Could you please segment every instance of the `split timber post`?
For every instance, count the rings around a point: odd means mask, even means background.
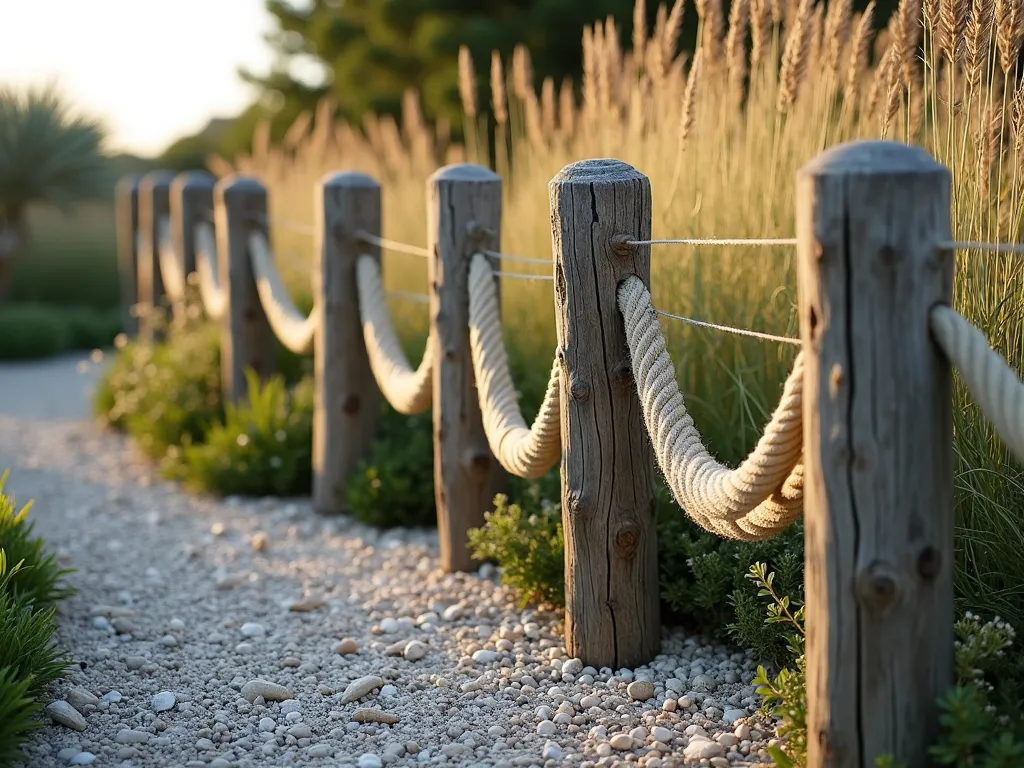
[[[176,256],[181,259],[182,273],[186,280],[196,271],[196,250],[195,231],[198,224],[204,221],[212,222],[213,210],[213,192],[215,180],[210,174],[199,171],[193,171],[180,174],[174,179],[170,189],[171,236]],[[176,319],[180,322],[185,319],[186,307],[184,302],[178,302],[174,307]]]
[[[555,269],[556,328],[561,369],[562,499],[566,572],[566,646],[568,653],[595,667],[631,667],[651,661],[661,647],[656,535],[653,515],[654,493],[653,455],[633,377],[622,315],[617,304],[617,286],[627,276],[636,275],[650,285],[650,247],[625,245],[627,239],[650,240],[652,203],[649,178],[618,160],[598,159],[574,163],[565,167],[549,184]]]
[[[223,394],[226,402],[237,403],[245,399],[248,393],[245,371],[250,368],[264,381],[274,372],[276,365],[277,342],[263,309],[257,290],[249,252],[248,239],[252,231],[262,231],[269,241],[266,190],[260,182],[251,178],[232,176],[219,181],[214,187],[214,206],[220,279],[228,298],[222,329],[221,357]]]
[[[169,189],[174,175],[165,171],[152,171],[141,178],[138,189],[139,225],[139,238],[137,268],[138,324],[140,336],[147,341],[155,341],[160,335],[156,328],[163,313],[164,292],[159,260],[161,220],[169,215]]]
[[[381,232],[381,187],[372,177],[358,172],[343,172],[325,176],[318,189],[316,230],[320,278],[318,288],[322,302],[320,325],[315,336],[314,366],[315,372],[315,407],[313,429],[313,507],[320,513],[340,513],[346,510],[345,481],[372,443],[379,415],[379,393],[370,365],[363,337],[357,287],[356,266],[359,255],[366,254],[380,262],[379,248],[362,242],[357,233],[363,231],[375,234]]]
[[[950,367],[929,335],[929,308],[952,299],[952,255],[936,250],[936,244],[950,239],[950,173],[923,150],[892,142],[864,141],[836,146],[801,168],[797,183],[797,222],[801,337],[806,357],[804,399],[808,768],[865,768],[885,753],[913,768],[931,765],[928,749],[939,735],[937,700],[953,682],[953,465]]]
[[[428,180],[428,231],[430,299],[430,315],[434,331],[433,419],[435,492],[442,568],[447,572],[470,570],[475,566],[468,549],[468,530],[483,525],[485,511],[492,506],[495,493],[501,489],[506,475],[492,454],[483,428],[469,344],[468,277],[472,255],[480,249],[499,250],[502,194],[500,177],[484,167],[472,164],[454,164],[438,169]]]
[[[138,193],[139,178],[135,176],[125,176],[118,181],[115,191],[115,213],[118,269],[120,284],[123,329],[128,336],[133,337],[138,334],[138,263],[137,240],[139,230]]]

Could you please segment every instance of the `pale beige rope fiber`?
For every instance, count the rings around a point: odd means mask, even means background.
[[[519,477],[534,479],[543,476],[560,460],[561,452],[559,377],[559,362],[554,361],[543,401],[532,426],[528,428],[519,407],[517,393],[512,380],[504,344],[497,289],[492,268],[486,256],[477,252],[471,260],[469,278],[469,324],[471,353],[478,396],[485,432],[492,452],[505,470]]]
[[[212,225],[207,222],[199,222],[196,227],[195,233],[196,243],[196,266],[200,296],[207,316],[214,321],[223,318],[227,308],[228,295],[220,283],[217,248]]]
[[[744,540],[762,540],[778,534],[801,514],[803,497],[802,418],[803,355],[799,354],[786,382],[780,402],[756,447],[736,470],[721,465],[709,454],[685,406],[649,292],[637,276],[624,280],[617,291],[638,391],[642,404],[645,422],[654,446],[656,458],[677,501],[698,524],[717,535]]]
[[[950,307],[937,304],[930,312],[930,324],[935,339],[951,363],[956,366],[968,390],[1008,447],[1018,460],[1024,462],[1024,384],[999,353],[992,349],[983,333]]]
[[[170,300],[175,303],[184,301],[185,296],[186,280],[180,255],[175,253],[170,232],[170,220],[166,217],[162,217],[159,221],[158,227],[159,239],[157,246],[157,252],[163,288]]]
[[[304,355],[313,352],[314,340],[322,315],[317,302],[308,316],[296,307],[275,264],[264,233],[255,231],[250,234],[248,243],[250,259],[257,290],[267,320],[275,335],[284,347],[296,354]]]
[[[404,354],[387,307],[379,263],[367,254],[357,258],[357,284],[359,308],[365,344],[372,372],[383,395],[395,410],[406,415],[419,414],[430,408],[432,402],[433,338],[428,338],[424,354],[418,368],[413,369]]]

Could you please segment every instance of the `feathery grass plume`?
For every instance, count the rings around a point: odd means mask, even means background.
[[[721,60],[724,43],[724,24],[721,0],[696,0],[695,4],[702,28],[702,39],[699,43],[700,47],[706,49],[711,60],[712,69]]]
[[[1011,134],[1012,132],[1014,151],[1019,155],[1024,154],[1024,78],[1017,83],[1011,102]]]
[[[763,58],[772,38],[772,8],[770,0],[750,0],[750,28],[752,44],[750,58],[751,69],[756,69]]]
[[[663,68],[663,74],[667,73],[676,57],[679,37],[683,21],[685,8],[685,0],[675,0],[667,17],[659,40],[661,49],[661,61]]]
[[[788,33],[783,53],[779,88],[776,107],[778,113],[784,114],[797,98],[799,88],[806,74],[810,47],[811,21],[815,0],[800,0],[800,4]]]
[[[825,19],[824,35],[826,39],[825,72],[828,81],[833,88],[838,85],[838,74],[840,63],[848,41],[852,9],[852,0],[833,0],[828,9]]]
[[[604,70],[604,76],[610,94],[610,106],[616,107],[622,103],[628,103],[629,95],[628,91],[632,83],[621,76],[623,65],[623,59],[616,22],[613,16],[609,15],[605,20],[604,31],[604,38],[600,63]]]
[[[870,0],[854,27],[854,32],[851,40],[844,93],[844,99],[851,103],[855,102],[861,77],[866,70],[868,55],[872,39],[873,17],[875,6],[875,0]]]
[[[492,106],[495,120],[499,126],[505,125],[508,119],[508,113],[505,86],[504,70],[499,51],[492,51],[490,75]]]
[[[646,50],[646,67],[653,81],[660,82],[665,78],[669,70],[671,61],[666,61],[663,49],[663,42],[666,32],[668,10],[664,3],[660,3],[657,9],[654,28],[650,42]]]
[[[901,78],[900,55],[898,47],[894,45],[890,54],[891,61],[888,67],[888,81],[886,87],[886,100],[882,118],[881,136],[887,138],[890,125],[899,112],[902,101],[903,83]]]
[[[893,47],[891,45],[879,59],[879,62],[874,71],[874,75],[863,112],[866,117],[873,117],[877,112],[882,94],[888,94],[891,81],[893,76],[892,69],[896,64],[896,58]]]
[[[922,25],[920,0],[901,0],[893,19],[895,23],[892,27],[893,40],[903,81],[908,88],[916,81],[919,68],[919,57],[918,50],[921,38]]]
[[[965,35],[965,47],[966,53],[965,70],[968,82],[972,87],[976,87],[980,84],[987,65],[992,39],[992,26],[994,19],[994,5],[993,0],[972,0],[970,14]]]
[[[992,104],[988,104],[985,108],[975,134],[975,142],[979,150],[979,196],[982,201],[988,201],[992,173],[998,154],[1003,125],[1001,108],[994,108]]]
[[[770,0],[770,4],[772,23],[776,26],[780,25],[783,19],[783,9],[782,0]]]
[[[594,23],[594,32],[593,36],[597,92],[597,106],[599,115],[604,116],[608,114],[611,108],[611,84],[609,76],[607,44],[607,37],[604,24],[601,20]]]
[[[818,2],[811,16],[809,36],[809,50],[808,59],[809,63],[814,69],[816,75],[811,82],[815,81],[825,63],[824,58],[826,50],[824,36],[824,5]]]
[[[746,42],[749,17],[749,0],[732,0],[729,17],[728,33],[726,46],[727,52],[727,69],[733,94],[742,98],[742,91],[747,72],[747,59]]]
[[[556,100],[554,82],[552,77],[548,76],[543,81],[541,94],[541,120],[544,132],[547,136],[554,136],[556,129]]]
[[[680,156],[685,152],[696,117],[696,103],[697,89],[701,79],[703,59],[703,49],[698,49],[694,57],[687,80],[683,98],[678,134],[677,151]]]
[[[420,104],[418,91],[414,88],[408,88],[403,92],[402,107],[402,124],[403,130],[406,136],[411,139],[426,130],[426,126],[424,122]]]
[[[266,118],[262,118],[256,125],[254,130],[251,155],[254,162],[258,165],[264,165],[269,157],[271,144],[271,121]]]
[[[576,106],[572,78],[567,77],[562,80],[559,95],[559,108],[558,112],[559,122],[559,130],[563,137],[570,137],[574,134]]]
[[[948,61],[952,64],[959,62],[963,51],[963,44],[970,7],[970,0],[940,0],[939,15],[939,25],[942,50]]]
[[[542,122],[541,108],[535,92],[531,89],[524,92],[525,98],[523,102],[524,108],[525,126],[527,138],[536,149],[540,150],[547,147],[547,141]]]
[[[529,98],[528,93],[533,93],[533,71],[531,58],[528,50],[523,44],[517,44],[513,51],[513,65],[512,69],[513,81],[513,91],[518,99],[525,102]]]
[[[282,139],[283,146],[293,152],[302,142],[306,137],[313,118],[312,110],[303,110],[296,118],[286,131]]]
[[[471,119],[476,118],[477,114],[477,88],[475,71],[471,55],[467,46],[463,45],[459,48],[458,65],[458,86],[464,114]]]
[[[633,12],[632,43],[632,51],[635,63],[638,68],[644,65],[645,61],[645,48],[647,41],[646,6],[645,0],[635,0]]]
[[[582,84],[583,104],[583,121],[589,120],[596,113],[598,104],[598,66],[594,30],[589,26],[584,26],[582,40],[583,60],[583,80]]]
[[[1013,70],[1021,52],[1022,44],[1024,44],[1024,8],[1019,0],[998,0],[995,7],[996,39],[1000,61],[1000,65],[1005,75]]]

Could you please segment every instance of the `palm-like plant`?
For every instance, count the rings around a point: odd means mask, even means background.
[[[34,203],[51,204],[66,212],[76,201],[102,194],[108,181],[108,162],[100,149],[106,133],[98,122],[72,113],[69,104],[52,84],[20,91],[8,86],[0,86],[0,307],[9,299],[15,264],[24,252],[28,237],[27,208]]]

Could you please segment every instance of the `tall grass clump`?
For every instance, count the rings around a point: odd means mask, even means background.
[[[630,49],[622,49],[617,19],[609,18],[584,29],[581,82],[535,82],[527,50],[518,48],[508,64],[495,55],[489,63],[491,113],[481,110],[482,78],[465,50],[459,56],[466,143],[452,144],[446,125],[427,126],[414,93],[407,94],[402,120],[367,115],[361,126],[333,122],[330,103],[299,119],[280,146],[272,146],[264,127],[251,154],[230,163],[215,158],[214,171],[255,174],[269,185],[272,216],[312,223],[313,186],[326,170],[357,169],[373,175],[384,187],[384,236],[421,245],[426,237],[425,181],[442,163],[469,160],[492,166],[504,175],[503,251],[533,256],[547,254],[551,242],[546,184],[564,165],[580,159],[615,156],[648,174],[653,188],[653,230],[657,238],[791,236],[795,220],[793,185],[797,169],[827,147],[850,139],[885,138],[921,145],[952,170],[954,238],[966,241],[1020,241],[1024,176],[1024,91],[1018,65],[1024,34],[1024,15],[1012,0],[904,0],[881,33],[875,34],[874,4],[857,14],[848,0],[734,1],[726,20],[718,2],[697,2],[698,39],[680,42],[683,0],[660,9],[653,30],[635,24]],[[962,607],[1024,623],[1024,541],[1022,468],[1008,454],[958,380],[955,391],[957,586]],[[664,327],[687,403],[712,452],[734,463],[750,450],[771,412],[794,356],[790,348],[669,323]],[[789,249],[665,247],[651,254],[654,304],[675,313],[791,336],[797,332],[794,255]],[[1024,261],[1018,257],[964,250],[956,255],[955,303],[1017,370],[1024,369]],[[503,313],[508,343],[543,378],[554,348],[553,310],[550,284],[503,280]],[[389,288],[425,291],[426,266],[413,256],[387,253],[384,276]],[[408,339],[424,331],[426,312],[394,300],[395,319]],[[278,232],[276,248],[312,258],[312,247],[297,235]],[[530,269],[509,261],[504,270]]]

